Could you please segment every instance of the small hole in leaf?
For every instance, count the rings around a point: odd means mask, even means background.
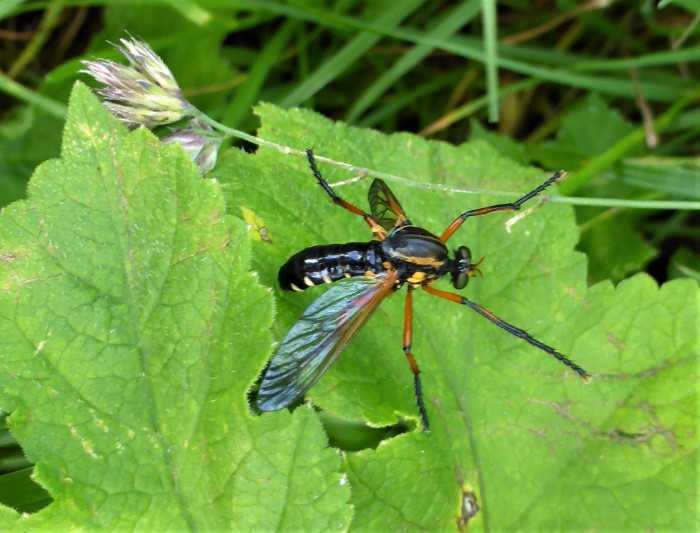
[[[329,439],[329,445],[344,451],[351,452],[367,449],[374,449],[383,441],[410,431],[411,427],[402,421],[389,426],[377,427],[372,427],[360,420],[348,420],[324,411],[319,411],[319,415]]]

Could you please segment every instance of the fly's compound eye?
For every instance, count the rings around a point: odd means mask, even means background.
[[[471,252],[466,246],[461,246],[455,251],[454,266],[452,273],[452,284],[457,289],[461,289],[465,287],[469,280],[471,268]]]

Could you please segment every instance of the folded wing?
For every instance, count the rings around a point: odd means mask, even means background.
[[[371,185],[368,194],[368,198],[371,210],[372,217],[383,227],[388,231],[395,227],[410,224],[403,209],[398,201],[386,184],[380,179],[375,179]]]
[[[393,293],[393,287],[398,275],[395,271],[369,278],[356,278],[340,281],[313,302],[289,331],[267,369],[258,393],[257,404],[261,411],[274,411],[289,406],[302,396],[325,372],[357,332],[366,322],[384,298]]]

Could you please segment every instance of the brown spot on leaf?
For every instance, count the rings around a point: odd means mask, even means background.
[[[480,508],[478,504],[476,494],[472,491],[462,490],[462,502],[460,514],[457,520],[457,526],[460,531],[465,531],[468,525],[468,523],[478,512]]]
[[[612,332],[607,332],[607,339],[609,343],[610,343],[617,348],[622,351],[624,351],[626,347],[626,344],[615,336]]]

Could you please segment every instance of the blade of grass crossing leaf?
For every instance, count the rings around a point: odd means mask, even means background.
[[[383,37],[383,31],[376,33],[368,31],[363,31],[340,50],[316,69],[312,74],[280,103],[284,106],[293,106],[298,105],[306,100],[336,78],[340,73],[344,71],[364,53]],[[392,28],[416,10],[423,3],[418,0],[403,0],[405,1],[389,4],[382,13],[376,15],[376,22],[379,28]]]
[[[549,201],[553,202],[573,205],[616,208],[640,209],[677,210],[687,210],[696,211],[700,210],[700,201],[658,200],[653,199],[662,197],[661,193],[650,192],[641,199],[605,198],[570,197],[566,196],[551,197]],[[648,200],[643,198],[652,198]]]
[[[610,207],[587,220],[579,225],[579,230],[582,235],[595,228],[599,225],[607,222],[614,217],[619,216],[625,212],[620,206],[610,206]],[[641,195],[637,201],[642,205],[649,201],[653,201],[653,199],[659,197],[658,193],[649,193]]]
[[[280,53],[287,44],[293,32],[299,27],[300,23],[294,20],[287,20],[268,42],[263,49],[257,56],[245,82],[238,88],[233,99],[225,111],[221,121],[233,127],[238,127],[243,119],[250,116],[250,108],[259,98],[260,90],[271,68],[275,65]]]
[[[499,105],[498,90],[497,53],[497,35],[495,2],[492,0],[482,0],[482,17],[484,29],[484,34],[483,38],[484,42],[488,105],[488,114],[489,122],[494,123],[498,122]]]
[[[401,57],[383,74],[367,88],[347,113],[346,118],[347,122],[353,122],[384,93],[388,91],[402,76],[408,72],[435,49],[425,45],[417,45]],[[480,0],[470,0],[460,4],[452,10],[446,13],[439,22],[426,32],[427,35],[436,36],[450,36],[466,24],[479,12]]]

